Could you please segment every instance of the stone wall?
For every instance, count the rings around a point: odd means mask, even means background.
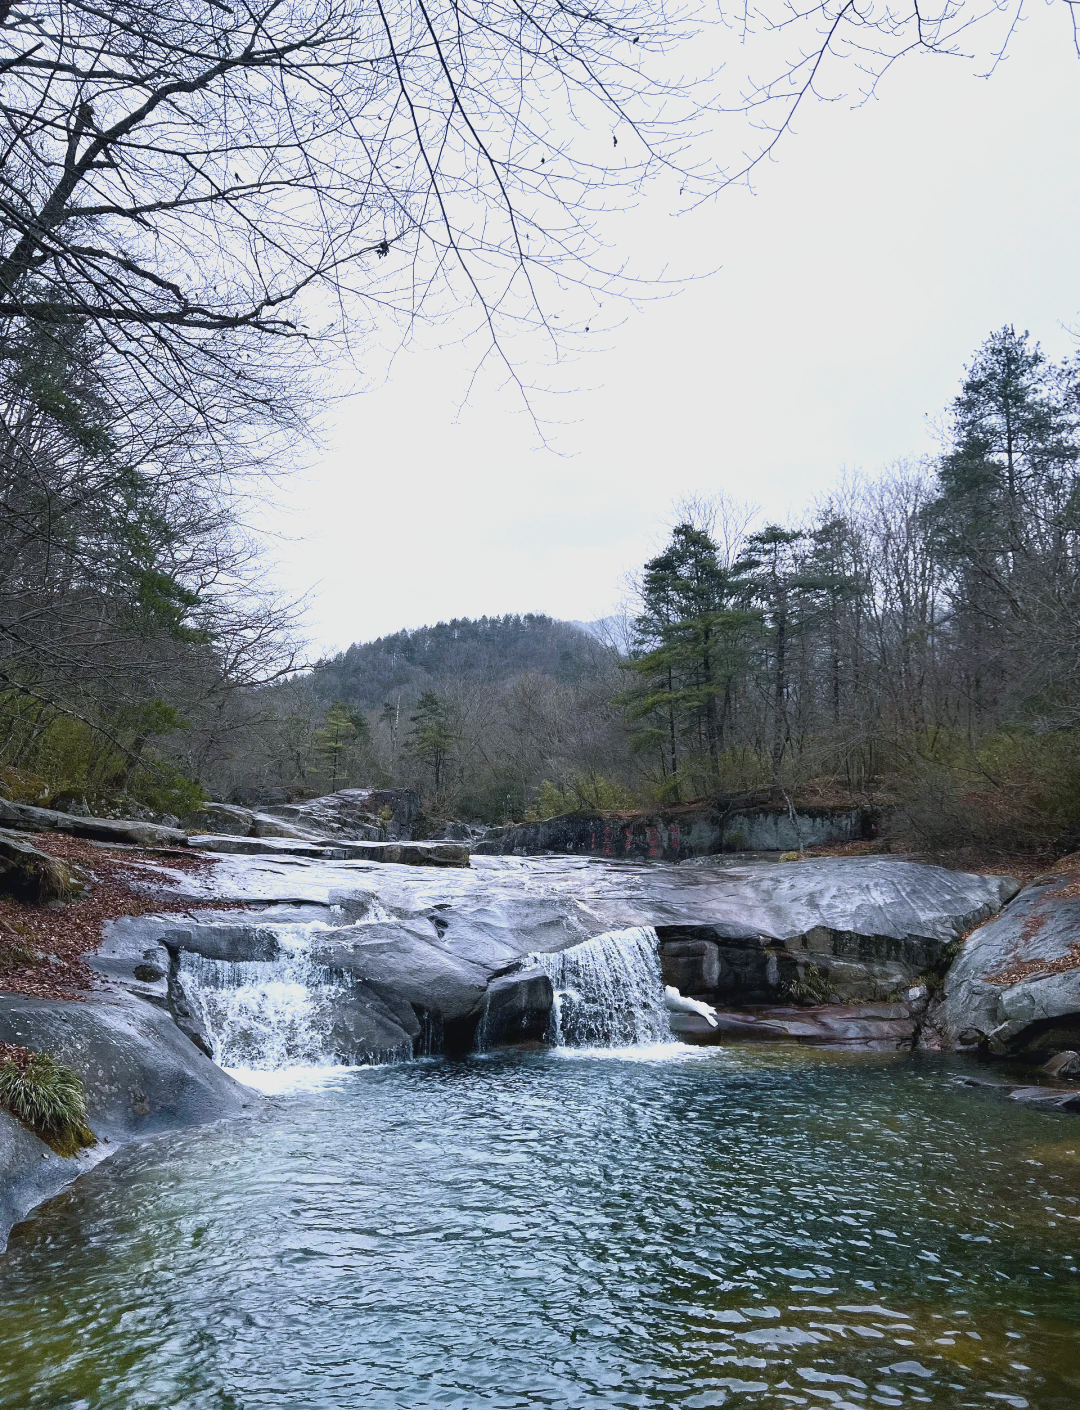
[[[812,845],[848,842],[873,837],[876,823],[874,812],[863,808],[812,808],[790,811],[784,807],[762,807],[733,813],[714,807],[695,810],[674,810],[645,814],[608,813],[574,814],[492,831],[484,840],[473,844],[472,852],[483,855],[538,855],[548,853],[572,853],[617,858],[680,860],[692,857],[739,851],[789,851]]]

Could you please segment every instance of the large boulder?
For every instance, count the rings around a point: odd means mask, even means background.
[[[684,993],[716,1003],[774,1004],[784,998],[810,1002],[873,1003],[889,999],[944,963],[949,945],[974,924],[995,914],[1019,887],[1015,879],[964,873],[888,858],[812,860],[718,871],[707,896],[691,888],[654,908],[635,907],[638,924],[649,919],[658,929],[664,978]]]
[[[422,819],[421,799],[417,794],[406,789],[342,789],[330,795],[294,803],[266,807],[264,811],[298,827],[324,836],[355,840],[413,840]]]
[[[379,922],[317,933],[313,936],[312,955],[316,962],[397,994],[419,1009],[450,1021],[468,1018],[479,1013],[491,970],[481,962],[456,956],[441,945],[438,928],[428,919],[418,917],[410,920]]]
[[[100,1144],[75,1158],[61,1159],[9,1115],[0,1111],[0,1247],[12,1225],[43,1199],[51,1197],[111,1148],[140,1137],[254,1111],[263,1099],[216,1066],[182,1033],[165,1010],[115,989],[78,1002],[27,998],[0,993],[0,1041],[49,1052],[81,1076],[86,1086],[88,1124]]]
[[[542,1041],[548,1034],[554,997],[552,981],[544,971],[530,970],[497,977],[488,986],[476,1035],[476,1046],[481,1050],[503,1045]]]
[[[0,826],[37,832],[58,831],[86,839],[130,844],[148,848],[182,846],[186,843],[185,833],[179,829],[137,820],[121,820],[87,817],[0,799]]]
[[[183,820],[185,829],[192,832],[207,834],[247,836],[252,832],[255,815],[251,810],[236,805],[206,802]]]
[[[114,1142],[239,1114],[260,1100],[209,1060],[180,1031],[166,1011],[128,994],[114,989],[79,1001],[48,1000],[0,994],[0,1041],[53,1053],[59,1061],[77,1071],[86,1083],[88,1119],[94,1134]]]
[[[203,835],[249,837],[276,837],[310,841],[320,841],[319,834],[303,830],[269,814],[255,812],[240,805],[210,802],[204,804],[183,821],[186,831]]]
[[[936,1019],[948,1046],[985,1046],[995,1052],[1044,1060],[1055,1052],[1080,1047],[1080,879],[1073,873],[1044,879],[1024,890],[1001,914],[969,936],[946,977],[944,1007]]]
[[[32,903],[42,903],[69,899],[85,890],[85,883],[79,871],[63,861],[49,856],[15,833],[0,828],[0,890]]]

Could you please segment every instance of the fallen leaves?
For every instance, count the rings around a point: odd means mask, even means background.
[[[62,834],[50,833],[33,836],[34,844],[51,855],[77,864],[92,886],[88,894],[64,906],[30,906],[12,898],[0,896],[0,990],[37,998],[76,999],[102,982],[83,957],[98,949],[106,922],[125,916],[207,909],[233,909],[237,903],[200,901],[168,894],[169,878],[144,869],[147,862],[185,871],[204,871],[217,865],[213,857],[171,849],[157,851],[122,845],[104,846]]]

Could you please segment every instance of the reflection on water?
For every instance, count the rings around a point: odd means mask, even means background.
[[[350,1410],[650,1407],[1022,1407],[1073,1410],[1080,1404],[1080,1121],[1027,1111],[954,1085],[948,1062],[786,1050],[674,1051],[664,1060],[625,1062],[534,1053],[356,1071],[329,1086],[278,1099],[266,1117],[124,1151],[16,1232],[1,1267],[0,1406],[21,1407]]]

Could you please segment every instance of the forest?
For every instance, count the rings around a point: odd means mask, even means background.
[[[1077,362],[1051,363],[1028,334],[1003,327],[975,351],[941,423],[941,454],[842,478],[796,520],[775,525],[723,493],[678,504],[664,545],[628,583],[624,621],[595,632],[539,614],[452,621],[393,634],[297,671],[289,610],[240,590],[208,592],[209,584],[244,583],[245,546],[230,523],[227,500],[201,466],[184,475],[132,476],[77,331],[47,370],[31,340],[3,367],[4,468],[2,782],[14,797],[99,809],[123,807],[182,817],[200,798],[291,799],[361,784],[419,789],[432,817],[492,824],[586,809],[655,807],[710,799],[865,804],[890,809],[900,832],[917,845],[1052,849],[1080,839],[1080,413]]]
[[[183,819],[205,798],[293,798],[369,782],[420,789],[431,817],[495,823],[577,809],[649,807],[720,798],[859,800],[886,807],[913,838],[1046,848],[1080,829],[1077,711],[1077,364],[1048,362],[1031,336],[1003,327],[974,352],[942,421],[939,454],[840,479],[831,493],[779,524],[726,494],[740,467],[715,466],[715,494],[676,506],[665,541],[627,585],[622,618],[595,632],[537,614],[433,623],[311,663],[305,650],[302,606],[275,593],[251,515],[291,464],[301,479],[326,409],[351,391],[358,350],[406,343],[417,323],[459,317],[480,330],[477,352],[527,401],[528,339],[574,352],[596,303],[644,287],[611,271],[601,217],[623,210],[661,172],[690,207],[768,161],[822,64],[871,88],[917,33],[919,46],[951,53],[952,21],[809,8],[801,41],[738,97],[718,71],[673,80],[670,56],[695,35],[691,19],[626,0],[583,14],[540,0],[535,7],[361,7],[332,0],[238,8],[174,0],[109,7],[0,6],[5,44],[0,239],[0,791],[28,802]],[[719,103],[755,131],[728,161],[694,146]],[[559,301],[572,285],[581,300],[556,324]]]

